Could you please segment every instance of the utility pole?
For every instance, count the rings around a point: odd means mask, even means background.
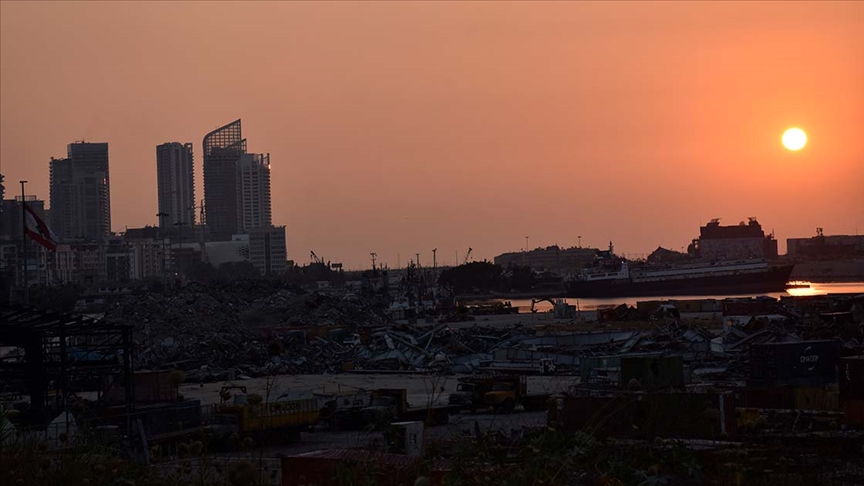
[[[437,248],[435,248],[432,250],[433,254],[433,271],[436,270],[437,270],[437,261],[436,256]]]
[[[26,210],[25,206],[26,202],[25,193],[25,184],[29,181],[21,180],[21,203],[22,231],[21,240],[23,289],[22,299],[25,306],[29,305],[29,284],[27,272],[28,268],[27,259],[26,236]]]
[[[529,236],[525,236],[525,250],[526,252],[529,251]]]
[[[578,242],[578,247],[581,248],[581,236],[577,236]]]
[[[415,253],[416,259],[416,265],[418,268],[419,270],[420,266],[419,253]]]

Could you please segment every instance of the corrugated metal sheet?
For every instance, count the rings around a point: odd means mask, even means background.
[[[551,335],[527,338],[520,342],[526,345],[547,346],[585,346],[602,344],[606,344],[612,342],[623,342],[641,334],[641,331],[624,331],[620,332],[585,333],[575,334]]]
[[[521,361],[538,362],[542,359],[553,359],[557,365],[575,366],[579,366],[581,359],[577,356],[568,354],[543,351],[536,351],[528,349],[510,348],[498,349],[493,352],[493,359],[496,361]]]

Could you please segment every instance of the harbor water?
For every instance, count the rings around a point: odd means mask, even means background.
[[[794,288],[790,288],[782,292],[755,294],[710,295],[690,296],[673,295],[665,296],[635,297],[597,298],[570,298],[566,299],[569,304],[576,305],[579,310],[588,311],[617,306],[623,303],[634,307],[638,301],[677,300],[696,300],[715,299],[720,300],[730,298],[746,298],[762,296],[777,298],[788,296],[809,296],[846,293],[853,294],[864,294],[864,282],[825,283],[811,282],[795,282],[805,286]],[[494,299],[500,302],[509,301],[512,306],[520,308],[520,312],[530,312],[532,299]],[[538,312],[549,311],[553,307],[548,301],[535,303],[534,307]]]

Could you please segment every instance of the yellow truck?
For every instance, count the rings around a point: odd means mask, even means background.
[[[549,394],[541,394],[529,395],[527,392],[527,377],[524,375],[503,375],[495,377],[490,391],[486,392],[483,396],[483,402],[485,406],[505,412],[512,412],[515,408],[517,404],[521,404],[526,410],[540,410],[546,408]]]
[[[218,418],[216,422],[223,426],[227,426],[227,431],[236,432],[240,438],[251,437],[260,441],[274,442],[280,438],[287,439],[297,439],[301,431],[307,430],[318,422],[319,414],[318,402],[315,398],[287,400],[282,400],[266,403],[258,402],[246,393],[246,387],[224,387],[220,393],[223,399],[221,404],[216,407],[215,413]],[[230,389],[237,389],[240,393],[231,396]],[[229,404],[229,398],[233,398],[233,402]]]

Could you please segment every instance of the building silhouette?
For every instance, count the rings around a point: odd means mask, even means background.
[[[242,138],[240,119],[206,134],[203,140],[203,164],[205,216],[210,238],[215,241],[229,241],[238,228],[237,163],[242,155],[246,153],[246,140]]]
[[[237,163],[238,231],[245,233],[254,228],[267,227],[272,225],[271,210],[270,177],[270,169],[269,154],[243,154]]]
[[[163,229],[177,223],[191,226],[195,224],[195,204],[194,181],[193,149],[191,143],[169,142],[156,146],[157,164],[157,171],[159,226]]]
[[[95,143],[77,142],[67,145],[67,157],[63,159],[51,159],[49,164],[50,180],[50,212],[52,229],[62,239],[102,240],[109,237],[111,233],[110,191],[108,143]]]
[[[284,273],[287,269],[286,226],[273,227],[271,226],[249,230],[249,249],[250,261],[260,274],[265,275],[276,275]]]

